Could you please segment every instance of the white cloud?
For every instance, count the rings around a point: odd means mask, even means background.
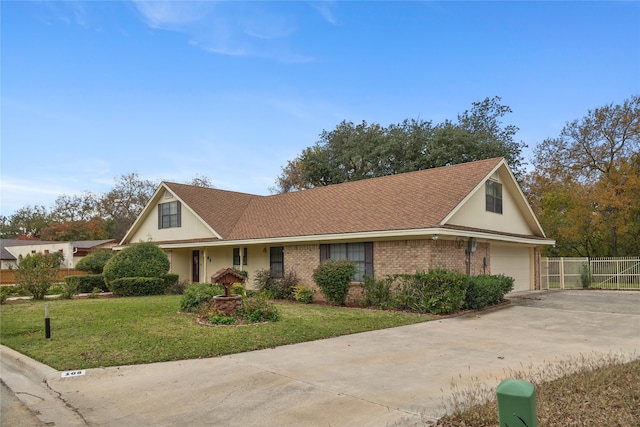
[[[324,1],[322,2],[311,3],[310,6],[318,12],[323,18],[327,22],[333,25],[338,25],[339,22],[334,13],[333,9],[334,1]]]
[[[142,0],[133,0],[134,4],[149,26],[153,28],[168,29],[179,27],[196,22],[204,18],[212,7],[215,6],[215,2],[205,1],[187,1],[165,0],[152,1]]]
[[[302,63],[312,61],[311,56],[295,52],[290,43],[298,30],[297,18],[292,11],[266,2],[219,2],[203,1],[199,2],[185,1],[153,1],[133,0],[136,7],[144,22],[151,28],[173,31],[186,35],[190,44],[209,52],[222,55],[266,58],[283,63]]]
[[[28,205],[43,205],[48,209],[58,196],[65,194],[73,194],[76,192],[66,187],[41,181],[7,180],[4,176],[0,183],[1,207],[0,205],[1,214],[9,216],[16,211],[21,208]]]

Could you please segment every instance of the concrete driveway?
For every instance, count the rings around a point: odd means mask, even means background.
[[[640,357],[640,292],[589,291],[544,291],[513,294],[509,305],[493,310],[425,323],[216,358],[86,370],[86,375],[62,379],[61,373],[2,347],[2,379],[41,420],[57,425],[124,426],[175,426],[179,425],[260,426],[378,426],[411,424],[417,421],[437,418],[441,413],[441,402],[448,396],[452,379],[462,386],[478,379],[497,384],[508,368],[518,369],[581,354],[617,352]]]

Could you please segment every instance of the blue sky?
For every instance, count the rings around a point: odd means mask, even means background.
[[[115,1],[109,2],[1,1],[1,214],[9,215],[22,206],[38,204],[49,208],[59,194],[104,193],[114,186],[114,178],[132,171],[147,179],[187,182],[197,175],[210,177],[216,188],[267,195],[284,165],[342,120],[375,122],[386,126],[412,117],[441,123],[472,107],[472,102],[499,95],[513,111],[504,121],[520,128],[516,138],[532,147],[548,137],[556,137],[566,122],[583,117],[590,108],[621,102],[640,91],[640,2],[303,2]]]

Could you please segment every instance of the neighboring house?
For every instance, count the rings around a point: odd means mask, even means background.
[[[366,274],[379,278],[396,273],[412,273],[440,267],[472,274],[504,274],[515,278],[515,291],[539,288],[539,260],[541,247],[555,243],[547,238],[504,159],[487,160],[345,183],[284,194],[261,196],[166,182],[161,184],[122,241],[120,247],[140,241],[153,241],[166,251],[171,263],[171,272],[179,274],[181,279],[196,282],[208,282],[210,276],[221,268],[233,266],[249,272],[249,284],[255,270],[269,269],[278,274],[293,270],[304,284],[313,285],[312,272],[325,258],[349,259],[358,265],[357,282]]]
[[[63,252],[64,259],[60,269],[67,269],[74,268],[78,261],[92,250],[99,249],[111,249],[117,244],[117,240],[97,240],[70,242],[48,241],[1,239],[0,244],[1,261],[0,269],[7,269],[16,268],[22,258],[30,254],[40,253],[42,254],[58,252]]]

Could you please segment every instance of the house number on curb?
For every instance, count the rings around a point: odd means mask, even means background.
[[[85,375],[86,370],[77,370],[73,371],[66,371],[61,373],[61,378],[68,378],[80,376]]]

